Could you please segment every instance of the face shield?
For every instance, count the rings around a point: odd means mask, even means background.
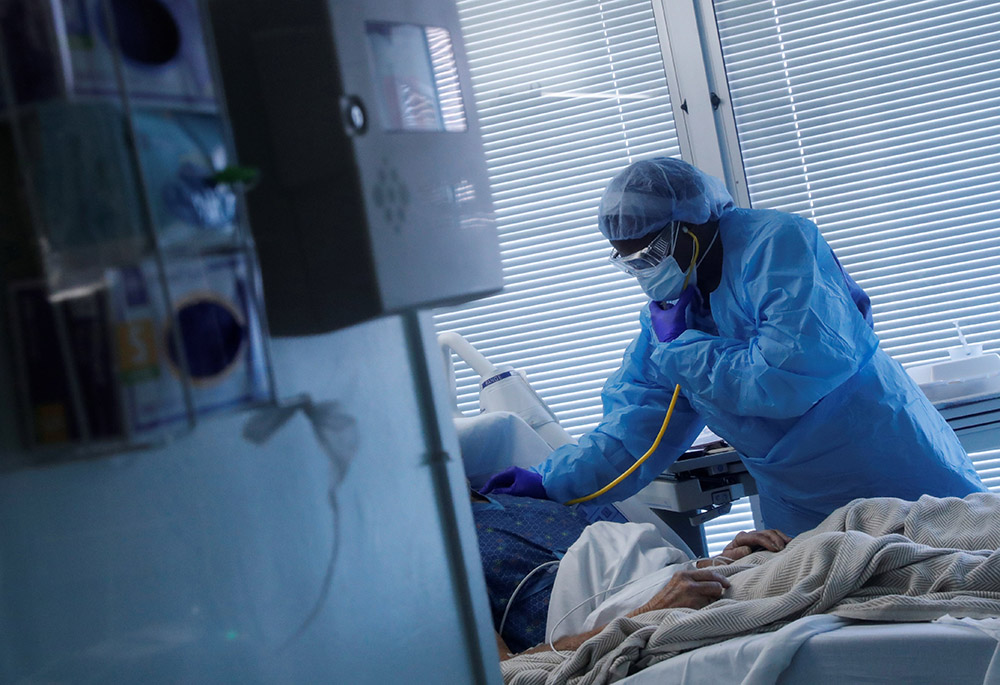
[[[700,254],[700,246],[696,236],[679,222],[673,222],[659,232],[650,244],[637,252],[627,255],[622,255],[616,250],[612,250],[609,260],[612,265],[635,278],[644,292],[653,300],[660,302],[669,302],[677,299],[685,287],[697,285],[697,267],[714,243],[718,233],[717,229],[704,254]],[[687,234],[694,243],[689,266],[686,270],[681,268],[675,253],[677,239],[680,232]]]
[[[680,226],[680,222],[671,222],[663,228],[650,244],[635,253],[624,255],[613,249],[609,257],[609,262],[614,266],[629,275],[638,278],[642,272],[648,272],[658,266],[667,257],[673,254]]]

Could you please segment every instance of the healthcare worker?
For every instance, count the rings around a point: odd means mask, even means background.
[[[510,469],[493,477],[483,491],[536,496],[564,503],[600,490],[644,455],[659,432],[676,384],[682,389],[660,445],[632,475],[593,502],[621,501],[645,486],[687,450],[705,425],[735,448],[756,481],[764,524],[793,536],[816,525],[830,512],[855,498],[885,496],[914,500],[924,494],[959,497],[985,489],[955,434],[900,365],[881,350],[872,323],[869,299],[843,269],[813,222],[781,211],[737,208],[721,182],[680,160],[661,157],[635,162],[610,181],[599,207],[599,228],[612,245],[611,263],[635,277],[651,301],[640,313],[641,329],[602,391],[604,416],[598,427],[574,444],[562,446],[532,469]]]

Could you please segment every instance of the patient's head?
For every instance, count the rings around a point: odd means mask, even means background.
[[[466,482],[469,492],[471,501],[488,502],[488,498],[484,496],[478,492],[473,488],[470,480],[466,477]]]

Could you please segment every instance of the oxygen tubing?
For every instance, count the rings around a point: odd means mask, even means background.
[[[638,469],[657,449],[665,433],[671,419],[681,387],[678,383],[675,388],[663,422],[654,441],[646,453],[624,472],[599,490],[579,498],[572,499],[564,503],[568,506],[588,501],[603,495],[618,485],[626,478]],[[695,245],[690,264],[682,289],[686,288],[696,264],[700,249],[700,244],[697,237],[686,229],[683,230],[690,235]]]

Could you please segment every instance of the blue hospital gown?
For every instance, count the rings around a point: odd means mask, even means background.
[[[472,501],[472,508],[495,629],[499,630],[501,620],[511,594],[526,575],[542,563],[558,560],[577,539],[588,524],[587,519],[569,507],[551,501],[506,495],[488,495],[489,502]],[[516,596],[507,617],[502,636],[511,651],[519,652],[543,642],[550,595],[557,564],[534,574]]]
[[[537,467],[549,498],[562,502],[594,492],[624,471],[649,448],[659,429],[676,383],[682,392],[668,429],[657,451],[629,479],[594,502],[618,501],[629,497],[655,478],[690,446],[705,424],[736,449],[757,483],[765,526],[794,535],[813,527],[832,511],[856,498],[882,496],[916,500],[923,494],[960,497],[985,489],[955,434],[902,367],[879,347],[879,340],[860,311],[832,251],[812,222],[783,212],[726,208],[717,219],[724,252],[721,284],[710,294],[710,313],[689,311],[688,329],[671,342],[660,343],[654,334],[647,307],[640,314],[641,331],[624,354],[622,365],[608,380],[602,392],[604,415],[600,424],[575,444],[562,446]]]

